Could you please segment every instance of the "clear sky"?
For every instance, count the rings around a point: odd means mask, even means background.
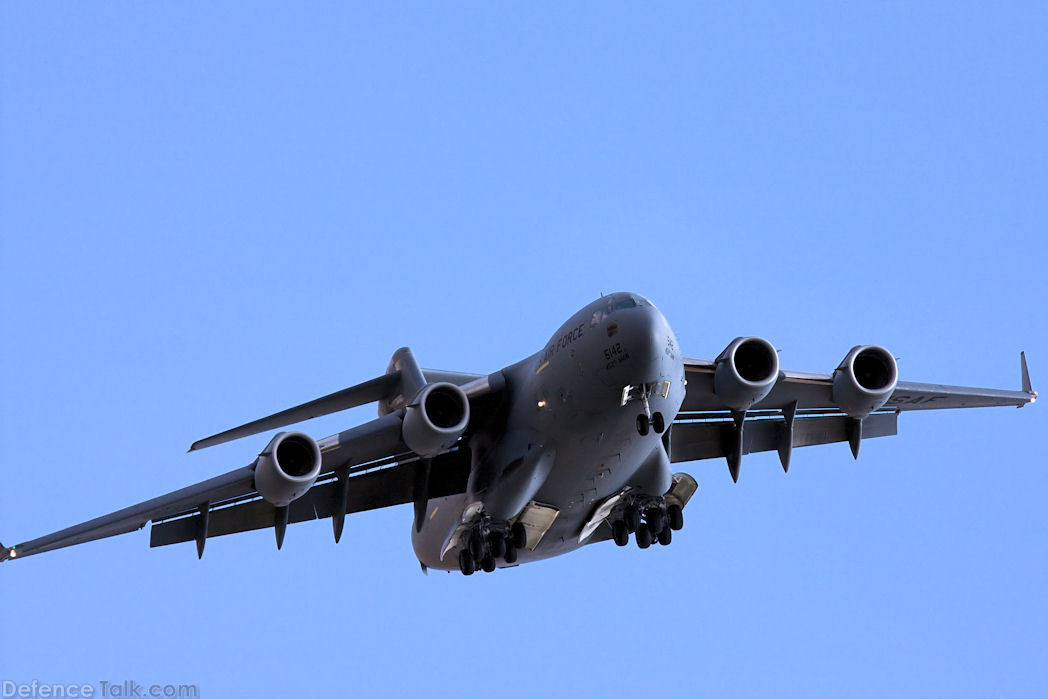
[[[604,292],[626,289],[646,294],[664,311],[688,356],[712,358],[736,335],[757,333],[775,343],[785,368],[830,372],[852,345],[875,341],[893,350],[903,379],[1018,389],[1020,349],[1027,349],[1035,388],[1048,385],[1046,194],[1048,190],[1048,12],[1044,3],[749,3],[727,9],[660,3],[5,3],[0,6],[0,464],[0,538],[8,546],[252,462],[266,435],[186,455],[194,439],[381,374],[395,348],[409,344],[426,367],[489,373],[536,351],[570,313]],[[279,553],[270,530],[211,540],[201,562],[191,544],[150,550],[145,531],[0,566],[0,677],[3,681],[197,683],[203,697],[417,695],[1037,695],[1048,685],[1045,405],[903,416],[898,437],[865,442],[857,464],[842,444],[797,451],[785,476],[773,454],[747,456],[735,486],[722,460],[683,465],[701,484],[672,546],[644,551],[607,544],[493,575],[421,574],[409,546],[410,506],[351,517],[337,547],[328,520],[292,526]],[[304,425],[318,438],[374,416],[370,406]]]

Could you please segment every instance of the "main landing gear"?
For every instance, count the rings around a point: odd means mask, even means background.
[[[491,522],[482,522],[477,524],[469,534],[467,545],[460,550],[458,560],[460,571],[468,576],[479,570],[486,572],[494,572],[499,558],[509,566],[517,562],[518,551],[527,545],[527,532],[522,522],[517,521],[512,526]]]
[[[664,417],[661,412],[654,412],[649,419],[647,413],[642,413],[637,416],[637,430],[641,436],[646,436],[650,430],[654,430],[656,434],[660,434],[664,431],[666,426]]]
[[[620,547],[628,545],[630,533],[634,535],[638,548],[647,549],[656,541],[664,547],[672,542],[672,532],[683,528],[683,516],[682,507],[674,501],[668,504],[663,496],[657,498],[639,498],[628,503],[621,511],[620,516],[611,522],[613,540]]]

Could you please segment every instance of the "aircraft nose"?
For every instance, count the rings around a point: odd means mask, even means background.
[[[661,361],[665,358],[670,335],[669,327],[656,309],[648,307],[627,310],[617,314],[609,325],[607,348],[604,353],[605,367],[605,382],[611,385],[652,381],[660,374]]]
[[[620,330],[624,344],[628,347],[631,357],[636,364],[646,364],[656,359],[661,351],[660,343],[661,339],[655,314],[651,309],[637,309],[631,313],[625,314],[620,323]]]
[[[636,349],[637,364],[646,367],[652,363],[660,361],[664,355],[668,328],[660,313],[656,310],[651,308],[639,309],[637,325],[632,343]]]

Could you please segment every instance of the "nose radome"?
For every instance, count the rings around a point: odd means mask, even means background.
[[[667,348],[676,351],[672,343],[672,333],[667,322],[660,312],[651,305],[620,310],[609,317],[604,327],[609,331],[604,346],[601,369],[597,374],[602,383],[620,390],[627,385],[638,385],[656,381],[663,373],[662,368],[667,355]]]
[[[625,347],[638,367],[648,364],[660,358],[663,352],[666,339],[665,324],[659,312],[652,307],[646,307],[632,310],[625,314],[620,324]]]

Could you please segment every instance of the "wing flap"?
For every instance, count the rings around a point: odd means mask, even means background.
[[[274,527],[276,508],[264,500],[260,499],[228,507],[218,508],[209,512],[207,534],[208,538],[242,532]],[[155,547],[195,540],[200,524],[200,515],[166,521],[161,524],[152,526],[150,534],[150,546]],[[288,508],[288,523],[293,523],[317,519],[313,504],[308,494],[302,498],[291,503]]]
[[[403,464],[350,476],[345,507],[346,514],[378,509],[412,502],[419,460],[414,460]],[[264,500],[259,499],[210,510],[208,515],[207,538],[273,527],[277,509]],[[469,450],[456,450],[433,459],[429,482],[429,494],[432,499],[465,492],[469,475],[470,459]],[[288,523],[333,517],[341,503],[341,487],[336,479],[317,485],[289,506]],[[154,523],[151,530],[150,547],[156,547],[195,540],[201,524],[201,514],[192,515]]]
[[[730,453],[735,431],[734,422],[729,421],[683,422],[674,423],[670,437],[671,463],[726,457]],[[849,417],[832,415],[816,417],[799,417],[794,420],[792,447],[799,447],[849,441]],[[778,450],[785,439],[786,423],[784,419],[758,419],[746,422],[743,434],[743,454]],[[897,431],[897,414],[892,412],[869,415],[862,423],[862,438],[868,438],[896,435]]]

